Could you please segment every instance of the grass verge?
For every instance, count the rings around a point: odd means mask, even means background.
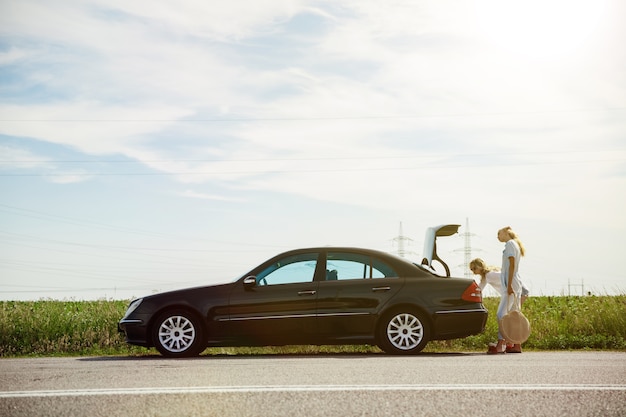
[[[0,357],[79,355],[139,355],[153,353],[157,351],[128,345],[117,331],[117,323],[123,315],[128,303],[124,301],[63,301],[44,300],[31,302],[0,301]],[[525,350],[573,350],[578,349],[601,350],[626,350],[626,295],[618,296],[560,297],[530,297],[524,305],[522,310],[531,322],[532,332],[530,338],[524,345]],[[380,352],[375,346],[311,346],[307,345],[264,348],[212,348],[205,350],[204,355],[314,354],[327,353],[357,353]],[[461,351],[480,351],[497,338],[497,324],[495,316],[499,299],[487,298],[483,302],[491,313],[484,333],[463,339],[430,342],[424,352]]]

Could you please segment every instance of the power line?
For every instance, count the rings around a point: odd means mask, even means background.
[[[284,248],[284,246],[280,246],[242,242],[234,242],[211,240],[202,238],[176,235],[172,234],[129,228],[102,223],[90,220],[79,219],[47,213],[40,211],[28,209],[0,203],[0,212],[48,221],[60,223],[69,224],[85,227],[93,227],[106,230],[140,235],[152,237],[157,237],[169,239],[173,238],[185,241],[193,241],[210,243],[222,245],[228,245],[264,248]]]
[[[621,162],[626,160],[624,157],[617,159],[607,159],[572,161],[549,161],[543,162],[535,161],[513,163],[513,162],[492,163],[488,165],[482,163],[458,165],[446,165],[439,163],[426,164],[420,166],[375,168],[371,167],[355,168],[306,169],[264,170],[230,171],[211,171],[159,172],[137,173],[73,173],[69,172],[65,173],[4,174],[0,174],[0,177],[90,177],[123,176],[191,176],[214,175],[273,174],[324,173],[348,172],[397,171],[416,171],[424,169],[439,168],[473,168],[477,167],[484,168],[488,167],[505,166],[509,167],[532,166],[565,165],[579,165],[592,163],[611,162]]]
[[[593,113],[621,111],[626,110],[626,107],[617,107],[613,108],[592,108],[544,110],[511,111],[505,112],[473,112],[426,114],[368,115],[320,116],[301,117],[303,116],[283,117],[251,117],[247,116],[227,118],[223,117],[171,119],[51,119],[0,119],[0,122],[18,122],[32,123],[36,122],[71,123],[186,123],[222,123],[245,122],[283,122],[306,121],[379,120],[444,118],[485,117],[517,116],[547,114]]]
[[[0,235],[2,234],[19,239],[35,241],[38,243],[50,243],[85,248],[101,249],[128,252],[139,252],[143,251],[152,252],[174,252],[197,253],[215,253],[232,252],[226,249],[203,249],[175,248],[167,247],[163,248],[136,246],[129,246],[109,245],[81,242],[76,242],[43,238],[34,236],[8,232],[0,230]],[[245,251],[237,250],[238,253],[251,251]]]
[[[406,159],[460,158],[458,157],[468,158],[491,157],[556,155],[560,157],[569,154],[581,154],[588,155],[592,153],[610,153],[626,151],[626,148],[602,149],[593,148],[595,149],[577,150],[534,151],[496,152],[466,153],[428,153],[417,155],[390,155],[356,156],[299,157],[279,158],[254,158],[232,159],[197,159],[181,158],[118,160],[84,159],[63,160],[59,159],[37,159],[15,160],[0,160],[0,163],[92,163],[135,164],[175,162],[235,163],[242,162],[296,162],[309,161],[313,162],[324,161],[356,161],[371,160],[376,161],[383,160]]]

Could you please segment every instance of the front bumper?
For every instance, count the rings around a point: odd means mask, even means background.
[[[147,327],[142,319],[122,319],[118,324],[118,332],[125,334],[125,341],[130,344],[147,347],[151,347],[152,345],[151,339],[148,334]]]

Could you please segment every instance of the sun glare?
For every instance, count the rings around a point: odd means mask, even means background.
[[[477,16],[478,30],[492,43],[514,55],[530,58],[547,59],[564,56],[573,53],[584,45],[589,38],[598,27],[601,22],[605,8],[603,0],[480,0],[476,10]]]

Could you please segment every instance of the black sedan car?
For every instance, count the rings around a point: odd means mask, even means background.
[[[193,288],[146,296],[131,302],[125,315],[118,324],[129,344],[156,348],[165,357],[182,357],[199,355],[207,346],[268,346],[302,344],[324,345],[341,344],[376,344],[388,354],[412,354],[421,351],[429,340],[460,338],[483,332],[487,317],[479,288],[472,279],[442,277],[431,271],[428,265],[418,265],[390,254],[369,249],[324,247],[294,250],[278,255],[255,268],[237,280],[228,284]]]

